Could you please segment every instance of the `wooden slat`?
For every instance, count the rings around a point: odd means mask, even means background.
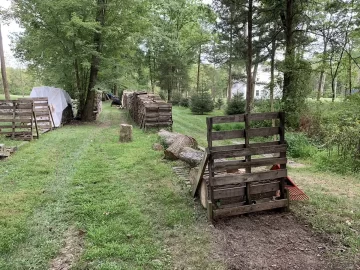
[[[207,166],[210,155],[210,154],[207,148],[204,156],[199,166],[199,170],[197,175],[192,184],[192,196],[195,197],[199,187],[204,173]]]
[[[252,121],[256,121],[269,120],[276,119],[280,118],[280,113],[278,112],[270,112],[268,113],[254,113],[249,115],[249,120]]]
[[[218,140],[234,139],[237,138],[244,138],[244,130],[234,130],[230,131],[222,131],[212,132],[211,136],[213,141]]]
[[[214,124],[217,124],[233,122],[244,122],[245,120],[245,116],[244,114],[240,114],[238,115],[222,116],[212,117],[211,116],[213,125]]]
[[[31,116],[32,114],[32,112],[30,111],[16,111],[15,114],[15,116]],[[13,112],[4,112],[0,111],[0,115],[8,116],[11,117],[9,116],[13,117],[14,113],[13,115]]]
[[[223,151],[236,150],[245,148],[245,144],[237,144],[235,145],[217,146],[211,148],[210,152],[216,152]],[[278,141],[270,141],[272,142],[256,143],[250,143],[250,147],[258,147],[269,146],[278,145],[281,143]]]
[[[236,197],[244,196],[246,192],[245,191],[246,186],[245,185],[241,187],[235,187],[222,189],[218,189],[214,190],[214,200]],[[250,190],[250,194],[254,195],[255,194],[270,192],[279,190],[280,186],[280,185],[279,181],[274,181],[274,182],[262,184],[252,185]]]
[[[257,137],[266,137],[276,135],[280,133],[280,128],[278,127],[267,127],[263,128],[252,128],[247,131],[250,138]]]
[[[215,219],[218,218],[232,216],[248,213],[273,209],[287,207],[288,205],[288,201],[287,199],[283,199],[281,200],[277,200],[264,203],[255,204],[236,207],[231,208],[217,209],[213,211],[213,216]]]
[[[32,109],[33,107],[32,103],[23,103],[21,104],[16,104],[15,107],[17,109]],[[14,105],[0,105],[0,110],[12,110],[14,107]]]
[[[254,155],[269,154],[273,153],[286,152],[287,147],[286,144],[282,144],[284,145],[276,145],[268,146],[258,147],[251,145],[250,144],[250,148],[246,148],[235,150],[222,151],[216,152],[211,152],[213,159],[229,158],[245,156],[250,155]]]
[[[13,125],[0,125],[0,130],[3,129],[9,129],[13,128]],[[15,125],[15,128],[27,128],[30,126],[24,125]]]
[[[31,119],[25,118],[27,119],[0,119],[0,122],[9,122],[7,123],[12,122],[16,122],[27,123],[31,123]]]
[[[215,162],[214,165],[214,170],[217,171],[221,171],[238,169],[250,167],[256,167],[272,165],[281,164],[286,164],[287,162],[287,158],[280,158],[274,157],[276,158],[266,158],[252,159],[249,163],[244,160],[235,160],[223,161]]]
[[[283,170],[279,169],[281,170],[276,170],[263,172],[251,173],[239,174],[217,175],[215,175],[213,181],[213,185],[214,187],[227,185],[238,184],[253,182],[257,181],[272,180],[283,178],[287,177],[287,170],[285,169]]]
[[[17,135],[30,135],[33,133],[30,131],[22,131],[8,132],[4,132],[0,131],[0,134],[5,135],[14,135],[12,134]]]

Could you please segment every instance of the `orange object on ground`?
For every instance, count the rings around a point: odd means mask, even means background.
[[[295,201],[299,201],[308,200],[309,198],[291,179],[290,177],[286,177],[285,182],[285,187],[288,189],[290,197],[290,200]],[[276,170],[280,169],[280,165],[273,165],[271,169],[272,170]]]

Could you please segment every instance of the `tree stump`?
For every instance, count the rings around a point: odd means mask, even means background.
[[[132,140],[132,129],[133,129],[132,125],[125,124],[121,124],[120,127],[120,137],[119,141],[122,142],[131,142]]]

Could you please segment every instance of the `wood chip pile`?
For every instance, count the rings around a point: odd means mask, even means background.
[[[132,92],[124,91],[122,99],[122,104],[124,108],[128,109],[130,114],[132,118],[142,129],[153,128],[168,127],[172,127],[172,104],[167,103],[161,99],[159,95],[147,93],[148,92]]]

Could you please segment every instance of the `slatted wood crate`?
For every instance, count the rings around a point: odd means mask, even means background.
[[[278,208],[288,208],[289,204],[289,198],[287,190],[285,188],[285,180],[287,176],[286,162],[287,164],[286,151],[287,148],[284,135],[284,122],[285,116],[283,112],[276,112],[272,113],[266,113],[246,114],[230,116],[214,117],[207,118],[208,160],[209,175],[207,179],[208,193],[207,207],[209,220],[214,220],[224,217]],[[228,131],[214,131],[214,124],[233,123],[236,122],[242,122],[246,124],[244,129]],[[275,127],[263,127],[251,128],[252,123],[256,121],[272,120],[276,118],[279,125]],[[234,144],[223,146],[213,146],[215,141],[224,140],[233,140],[239,138],[245,139],[245,143],[241,144]],[[251,139],[258,137],[262,137],[273,138],[274,134],[278,136],[279,140],[275,141],[261,142],[252,142]],[[280,170],[270,170],[270,165],[280,164]],[[258,171],[256,168],[269,165],[269,169]],[[267,158],[262,157],[264,154],[274,154]],[[239,169],[246,170],[242,173]]]
[[[18,100],[32,100],[34,105],[34,111],[36,122],[38,129],[40,129],[44,131],[45,132],[53,129],[55,126],[53,118],[52,113],[51,107],[49,106],[48,99],[47,97],[39,97],[35,98],[23,98]],[[34,123],[35,125],[35,120]]]
[[[129,110],[129,112],[133,120],[143,129],[153,128],[168,127],[172,127],[172,105],[162,100],[159,95],[153,94],[149,94],[145,92],[124,92],[123,94],[122,103],[123,107]]]
[[[12,101],[0,100],[0,135],[4,135],[13,139],[32,140],[34,136],[33,132],[37,132],[36,133],[38,137],[38,132],[36,122],[34,115],[34,109],[32,100],[16,100]],[[35,129],[33,124],[35,121]]]

